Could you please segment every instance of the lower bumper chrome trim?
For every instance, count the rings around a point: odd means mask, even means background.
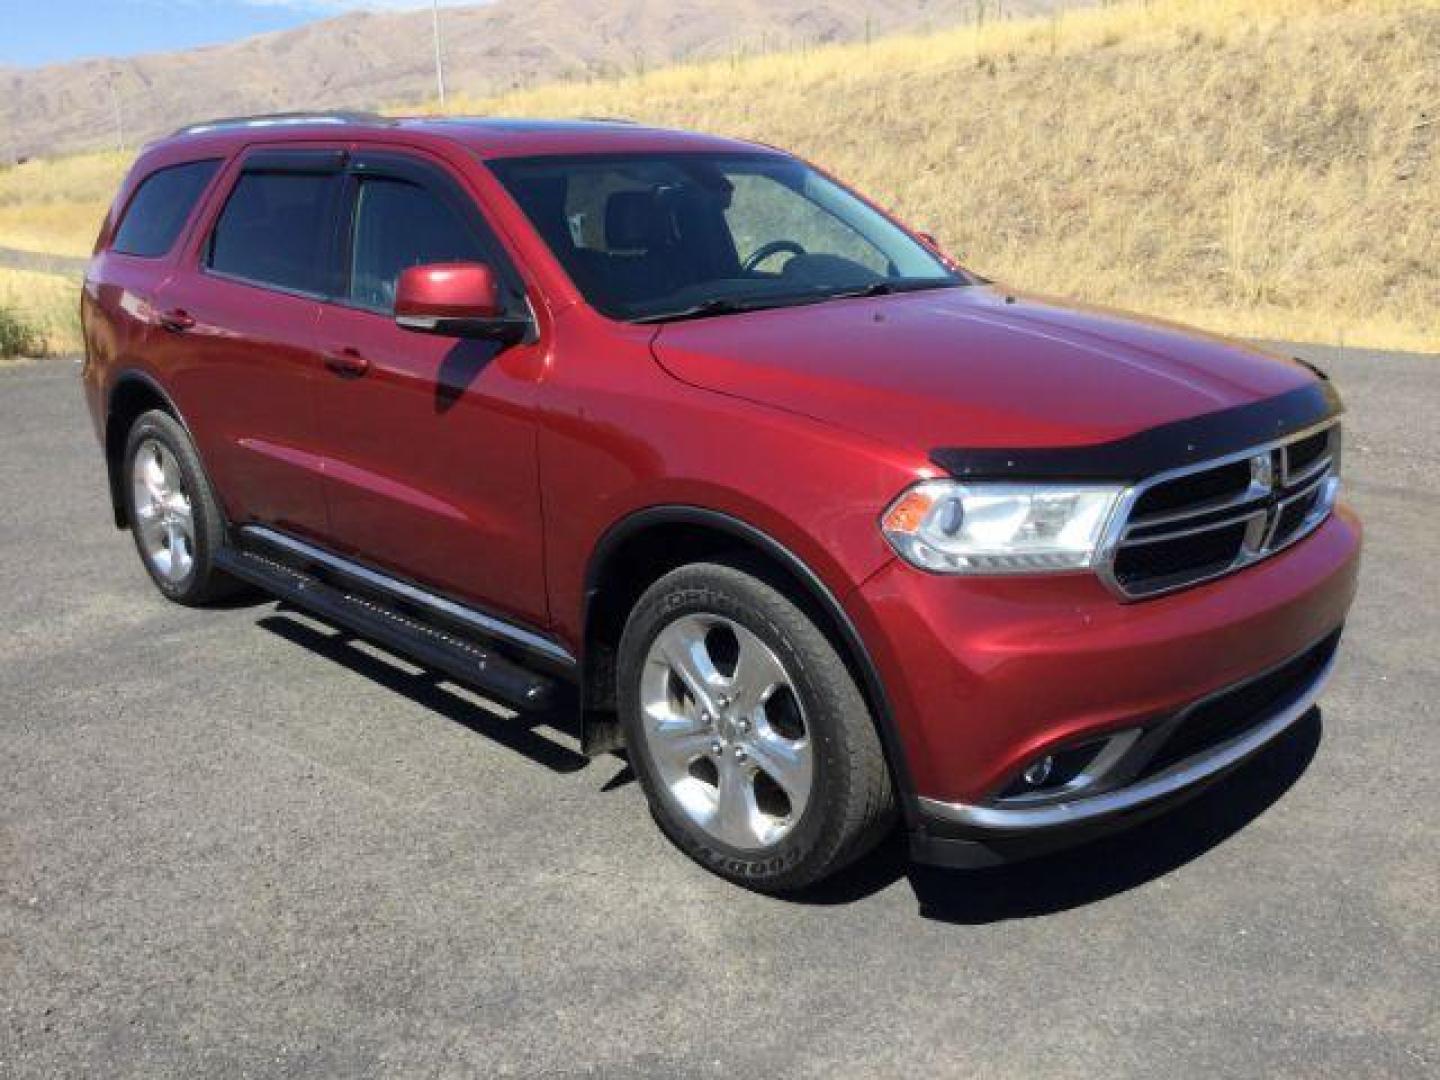
[[[1180,792],[1229,769],[1259,751],[1302,718],[1313,707],[1335,666],[1338,649],[1308,684],[1271,717],[1245,733],[1176,764],[1166,770],[1126,787],[1070,801],[1030,807],[1006,807],[948,802],[922,797],[918,800],[922,814],[948,822],[990,830],[1020,833],[1085,824],[1136,809]],[[1196,709],[1203,701],[1191,706]]]

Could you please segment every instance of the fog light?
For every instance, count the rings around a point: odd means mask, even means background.
[[[1078,745],[1060,749],[1035,759],[1013,776],[1009,785],[1000,791],[997,797],[1001,800],[1019,800],[1023,801],[1074,796],[1105,777],[1139,739],[1142,729],[1134,728]]]
[[[1038,787],[1044,785],[1054,769],[1054,757],[1048,755],[1034,763],[1024,770],[1023,777],[1026,783],[1033,787]]]

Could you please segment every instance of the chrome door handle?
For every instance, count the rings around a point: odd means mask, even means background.
[[[196,324],[196,318],[182,309],[174,309],[160,313],[157,317],[158,323],[165,329],[172,332],[179,333],[193,329]]]
[[[354,348],[345,348],[336,353],[326,354],[324,358],[325,366],[331,371],[343,376],[352,378],[362,376],[367,373],[370,367],[370,362]]]

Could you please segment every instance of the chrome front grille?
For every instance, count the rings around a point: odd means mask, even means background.
[[[1100,572],[1117,592],[1130,600],[1151,597],[1222,576],[1274,554],[1304,537],[1324,521],[1333,508],[1339,481],[1340,427],[1335,422],[1227,457],[1157,475],[1129,490],[1106,541]]]

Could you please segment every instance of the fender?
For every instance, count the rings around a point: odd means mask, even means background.
[[[117,528],[128,528],[119,463],[109,452],[112,419],[115,411],[115,401],[121,390],[130,385],[141,385],[164,402],[166,409],[184,429],[199,457],[199,449],[189,424],[174,400],[154,376],[140,369],[128,367],[117,375],[105,396],[105,410],[102,444],[106,451],[106,464],[115,524]]]
[[[689,505],[662,505],[636,511],[610,527],[595,546],[586,571],[582,625],[588,628],[591,604],[598,591],[598,577],[616,548],[636,533],[656,525],[683,524],[704,526],[746,542],[782,564],[802,585],[811,599],[819,604],[840,635],[842,649],[862,678],[862,690],[870,707],[892,773],[907,826],[913,827],[919,814],[915,787],[882,679],[856,627],[836,595],[802,559],[772,536],[750,523],[723,512]],[[588,755],[592,746],[603,753],[608,732],[593,730],[603,724],[582,702],[580,722],[582,746]],[[582,696],[588,692],[589,680],[581,677]]]

